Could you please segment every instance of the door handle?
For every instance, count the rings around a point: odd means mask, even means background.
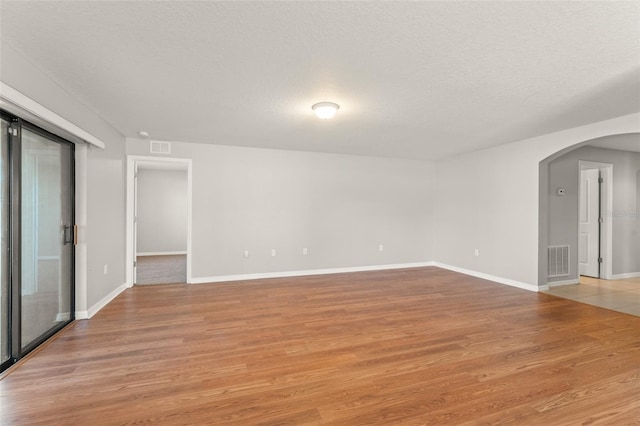
[[[73,227],[71,226],[64,226],[63,237],[63,242],[65,245],[74,243],[74,236]]]

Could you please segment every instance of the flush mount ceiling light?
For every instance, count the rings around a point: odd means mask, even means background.
[[[334,117],[336,113],[339,108],[338,104],[331,102],[321,102],[313,105],[312,108],[318,118],[323,119],[329,119]]]
[[[149,133],[146,131],[141,130],[141,131],[138,132],[138,135],[142,138],[147,138],[149,137]]]

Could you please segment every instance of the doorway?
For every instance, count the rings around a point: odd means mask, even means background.
[[[0,166],[2,207],[0,217],[1,242],[0,267],[1,284],[0,291],[0,362],[3,370],[19,360],[74,319],[74,261],[76,237],[74,222],[75,150],[73,144],[19,118],[2,111],[1,121],[2,126]]]
[[[611,220],[606,220],[606,212],[610,210],[612,190],[612,164],[579,160],[578,221],[578,271],[580,276],[609,279],[611,275]]]
[[[182,283],[191,281],[191,159],[169,159],[153,157],[128,156],[127,201],[127,286],[138,285]]]

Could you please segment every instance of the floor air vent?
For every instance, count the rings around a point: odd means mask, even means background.
[[[170,149],[170,142],[158,141],[150,141],[150,151],[151,153],[160,154],[170,154],[171,150]]]
[[[569,246],[564,245],[562,246],[548,246],[548,277],[569,276]]]

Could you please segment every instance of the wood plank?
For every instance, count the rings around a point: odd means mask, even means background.
[[[134,424],[152,422],[159,424],[498,424],[635,424],[640,418],[640,318],[542,294],[532,293],[432,267],[400,270],[198,285],[141,286],[125,291],[91,320],[76,322],[0,381],[0,425]]]

